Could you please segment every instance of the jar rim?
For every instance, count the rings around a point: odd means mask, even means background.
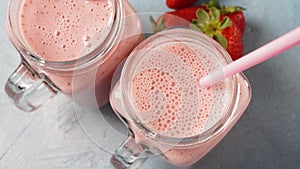
[[[28,47],[24,44],[24,40],[23,40],[17,35],[19,30],[19,18],[17,10],[13,10],[11,9],[14,4],[11,2],[14,0],[9,0],[8,4],[7,19],[6,30],[9,38],[25,60],[32,62],[49,69],[62,70],[67,70],[65,71],[84,68],[87,65],[91,64],[96,61],[102,60],[106,59],[103,56],[109,52],[119,39],[118,38],[121,33],[122,33],[123,29],[122,25],[124,24],[123,18],[124,14],[123,4],[122,0],[112,0],[112,4],[115,8],[113,9],[112,20],[111,27],[108,34],[102,43],[97,46],[92,50],[81,56],[75,59],[70,60],[66,61],[55,61],[47,60],[35,53]],[[17,8],[20,8],[21,3],[19,3]],[[99,57],[100,54],[103,57]]]
[[[226,122],[230,118],[232,114],[232,110],[234,106],[236,101],[237,89],[237,81],[236,76],[230,77],[230,87],[232,88],[230,102],[227,106],[223,117],[215,124],[212,127],[197,135],[183,138],[172,137],[160,134],[152,131],[142,124],[138,122],[138,120],[134,113],[135,108],[130,100],[130,84],[125,79],[133,73],[125,69],[131,66],[130,60],[136,60],[133,58],[135,52],[143,48],[148,45],[148,42],[154,41],[159,39],[158,36],[168,36],[173,37],[180,38],[180,36],[184,36],[195,40],[195,35],[196,35],[205,40],[209,41],[214,48],[219,52],[218,55],[222,55],[227,63],[232,62],[232,59],[223,47],[213,40],[205,35],[199,32],[192,30],[188,28],[179,28],[178,27],[174,28],[168,29],[154,35],[145,40],[136,47],[130,55],[126,61],[123,68],[120,79],[120,85],[122,93],[122,98],[121,100],[125,110],[130,110],[126,112],[130,119],[128,121],[132,122],[135,128],[138,128],[140,133],[150,139],[165,145],[172,146],[182,146],[186,147],[188,145],[190,146],[205,142],[210,139],[215,135],[219,133]],[[168,42],[162,42],[163,44]]]

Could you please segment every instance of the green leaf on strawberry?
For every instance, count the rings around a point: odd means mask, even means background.
[[[245,8],[238,6],[223,6],[225,5],[221,6],[216,0],[211,0],[207,3],[203,3],[204,7],[205,5],[207,9],[214,7],[220,10],[221,14],[226,14],[230,13],[239,12],[246,10]]]
[[[213,7],[209,9],[209,13],[202,9],[198,9],[196,13],[197,19],[194,19],[191,24],[190,27],[195,30],[200,31],[219,42],[226,50],[227,46],[227,42],[226,38],[222,35],[222,31],[228,27],[232,27],[232,23],[228,17],[223,18],[222,22],[221,20],[220,22],[220,12],[217,8]]]
[[[207,9],[214,7],[218,9],[221,9],[221,5],[216,1],[215,0],[211,0],[207,3],[203,3],[203,5],[207,7]]]
[[[224,7],[220,8],[221,10],[221,14],[226,14],[230,13],[239,12],[246,10],[247,9],[239,6],[222,6]]]
[[[162,17],[157,21],[156,22],[152,16],[149,16],[149,19],[152,26],[152,29],[154,33],[164,30],[166,28],[164,24],[164,17]]]

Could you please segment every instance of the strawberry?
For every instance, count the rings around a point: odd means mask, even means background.
[[[227,16],[238,25],[242,32],[243,34],[245,27],[245,18],[243,12],[244,8],[243,7],[235,6],[221,6],[218,2],[214,0],[211,0],[207,3],[203,3],[202,5],[191,7],[180,9],[175,11],[167,12],[161,16],[157,19],[156,26],[154,25],[156,32],[168,27],[173,26],[187,26],[190,24],[187,22],[192,22],[192,19],[196,18],[196,12],[199,8],[203,9],[207,11],[211,8],[214,7],[220,10],[221,15],[223,15]],[[150,22],[155,23],[153,20]]]
[[[237,24],[240,29],[242,33],[244,33],[245,27],[246,24],[244,15],[242,11],[238,11],[236,12],[230,13],[226,13],[225,16],[228,16],[230,19],[231,20]]]
[[[178,9],[188,7],[195,3],[197,0],[166,0],[166,3],[169,8],[174,9]]]
[[[196,14],[197,18],[193,20],[191,25],[190,26],[192,29],[200,31],[204,33],[214,39],[222,45],[227,51],[230,55],[233,60],[236,60],[242,56],[243,52],[243,48],[242,37],[243,35],[238,25],[227,16],[223,15],[220,14],[220,10],[214,7],[209,8],[209,13],[202,9],[198,9]]]
[[[224,47],[231,56],[234,61],[242,56],[243,50],[242,36],[245,29],[245,19],[243,13],[244,8],[236,6],[220,6],[220,4],[214,0],[210,0],[210,2],[203,5],[186,8],[180,9],[175,11],[167,12],[159,17],[156,22],[150,17],[154,32],[157,32],[169,27],[176,26],[189,26],[193,29],[203,32],[217,41]]]

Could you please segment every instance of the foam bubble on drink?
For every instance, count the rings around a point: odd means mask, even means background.
[[[91,46],[85,42],[88,40],[83,40],[87,37],[91,37],[100,32],[103,38],[95,44],[101,44],[110,31],[110,27],[108,26],[112,21],[114,16],[113,5],[111,1],[106,0],[98,1],[80,1],[69,0],[63,1],[33,0],[24,0],[21,11],[21,20],[20,22],[22,29],[23,36],[30,48],[43,58],[54,61],[64,61],[76,59],[82,55],[82,49]]]
[[[221,118],[224,107],[224,90],[225,84],[221,82],[210,88],[203,88],[198,84],[199,79],[205,75],[210,71],[218,68],[212,52],[193,44],[177,42],[172,42],[155,48],[149,51],[144,55],[142,60],[135,70],[131,86],[134,105],[139,114],[140,122],[153,131],[163,135],[174,137],[185,137],[198,135],[212,126]]]

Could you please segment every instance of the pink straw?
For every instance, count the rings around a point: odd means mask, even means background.
[[[201,78],[199,82],[202,87],[207,87],[211,86],[220,81],[235,74],[243,71],[263,62],[295,46],[300,44],[300,26],[295,29],[287,33],[276,39],[261,47],[248,54],[233,62],[225,66],[221,69],[211,73],[206,76]]]

